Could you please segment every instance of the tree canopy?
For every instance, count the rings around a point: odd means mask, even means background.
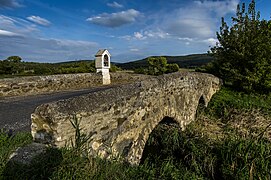
[[[215,60],[212,64],[211,72],[220,77],[227,83],[235,87],[236,88],[250,92],[255,91],[265,93],[270,92],[271,88],[271,22],[260,18],[260,12],[256,12],[256,4],[254,0],[252,0],[246,9],[245,3],[237,6],[236,16],[232,18],[232,25],[230,28],[223,18],[220,30],[217,34],[217,38],[219,42],[215,46],[211,48],[210,52],[215,58]]]
[[[167,63],[167,59],[164,57],[150,57],[147,59],[148,67],[146,68],[141,68],[135,69],[135,72],[138,73],[142,74],[157,75],[161,75],[166,73],[170,73],[179,71],[179,67],[178,64],[174,63],[170,64]]]
[[[18,63],[21,62],[22,58],[19,56],[9,56],[6,60],[10,62]]]

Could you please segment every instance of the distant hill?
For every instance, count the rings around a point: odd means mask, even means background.
[[[95,60],[75,60],[73,61],[66,61],[54,63],[51,64],[61,65],[70,64],[76,63],[74,64],[79,63],[80,63],[84,62],[89,63],[93,62]]]
[[[212,57],[207,54],[191,54],[193,55],[179,56],[162,56],[165,57],[167,59],[168,63],[176,63],[178,64],[180,68],[193,68],[201,66],[210,62],[213,60],[213,57]],[[117,66],[123,68],[121,69],[126,69],[131,70],[136,69],[142,67],[147,67],[147,58],[145,58],[143,59],[125,63],[120,63],[116,64]],[[153,57],[159,57],[157,56],[150,56]]]

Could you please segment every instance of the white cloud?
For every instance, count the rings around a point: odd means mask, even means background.
[[[9,16],[0,15],[0,25],[1,29],[7,31],[15,33],[22,36],[28,35],[32,35],[31,36],[35,34],[34,32],[38,32],[38,30],[35,25],[34,25],[28,21],[25,20],[20,18],[8,17]]]
[[[132,40],[133,37],[129,35],[123,35],[125,36],[121,36],[118,38],[123,39],[130,41],[128,40]]]
[[[202,41],[204,42],[208,45],[211,46],[215,46],[218,42],[218,40],[214,38],[209,38],[207,39]]]
[[[16,0],[0,0],[0,8],[13,8],[22,7],[22,5]]]
[[[139,31],[135,31],[133,34],[129,34],[125,36],[121,36],[120,38],[130,41],[133,40],[146,40],[156,42],[169,39],[182,41],[184,44],[188,45],[196,43],[204,43],[210,45],[214,45],[216,42],[215,38],[218,28],[220,24],[221,14],[225,15],[231,13],[233,13],[239,1],[240,0],[231,0],[217,1],[205,0],[201,1],[197,0],[198,1],[193,1],[184,6],[173,9],[162,16],[161,15],[161,11],[157,11],[157,14],[147,15],[145,16],[147,17],[146,21],[153,22],[143,29]],[[219,11],[223,11],[223,13],[219,13]]]
[[[171,35],[183,38],[183,37],[194,38],[198,38],[202,37],[204,38],[212,36],[215,34],[216,28],[215,18],[214,18],[208,14],[208,12],[202,9],[198,8],[193,8],[177,9],[168,16],[167,15],[164,19],[163,26],[164,30],[168,32]]]
[[[51,23],[51,22],[45,19],[38,16],[30,16],[26,18],[28,19],[28,20],[38,24],[41,25],[45,26],[49,26]]]
[[[194,1],[195,5],[201,8],[204,8],[213,11],[219,16],[223,16],[229,13],[234,13],[236,10],[237,5],[239,4],[240,0],[230,0],[218,1],[206,0],[202,1],[196,0],[198,1]]]
[[[147,38],[141,33],[139,32],[134,32],[134,37],[139,40],[142,40]]]
[[[195,41],[193,40],[195,39],[186,37],[182,38],[183,37],[179,38],[178,39],[182,41],[186,41],[190,42]]]
[[[131,35],[120,36],[119,38],[124,39],[129,41],[132,40],[138,40],[155,39],[163,39],[168,38],[171,36],[168,33],[164,32],[159,29],[155,31],[149,30],[147,30],[143,31],[143,30],[139,32],[134,32],[134,33],[131,37]]]
[[[139,52],[139,49],[135,48],[131,48],[130,51],[133,52]]]
[[[97,50],[98,44],[94,42],[84,41],[79,41],[64,39],[51,39],[28,37],[14,37],[0,36],[0,44],[3,45],[0,49],[0,59],[4,59],[9,56],[13,55],[17,55],[21,56],[25,60],[29,61],[58,62],[69,60],[84,59],[93,59],[93,56]]]
[[[163,39],[169,37],[169,33],[163,31],[159,29],[155,31],[152,30],[144,31],[144,35],[145,35],[152,38],[159,38]]]
[[[113,3],[107,3],[107,6],[115,8],[123,8],[123,5],[118,3],[114,1]]]
[[[9,16],[0,15],[0,42],[1,46],[0,51],[0,59],[4,59],[9,56],[16,55],[22,56],[24,60],[29,61],[38,61],[51,62],[71,60],[79,59],[92,59],[95,58],[90,56],[96,53],[98,45],[97,43],[89,41],[84,41],[64,39],[56,39],[41,38],[37,27],[30,22],[20,18],[8,17]]]
[[[231,13],[234,13],[239,0],[225,0],[221,1],[205,0],[197,0],[189,3],[185,6],[179,7],[175,9],[168,13],[162,18],[158,15],[153,17],[155,17],[156,24],[152,27],[153,29],[158,28],[162,30],[162,32],[166,32],[172,37],[178,38],[180,40],[186,40],[184,38],[203,40],[215,37],[215,33],[218,29],[221,17]],[[187,43],[190,40],[186,39]]]
[[[148,40],[149,43],[158,42],[162,43],[169,40],[175,41],[178,40],[182,44],[191,45],[196,43],[212,45],[216,44],[216,33],[220,24],[221,16],[227,15],[235,12],[236,7],[240,0],[215,0],[217,1],[209,0],[195,0],[186,3],[186,5],[182,6],[176,6],[169,11],[165,11],[163,8],[159,10],[155,13],[145,15],[148,26],[143,27],[141,31],[136,31],[132,34],[124,36],[122,38],[130,41],[133,40]]]
[[[12,32],[4,30],[1,30],[0,28],[0,36],[21,36],[19,34]]]
[[[91,22],[91,23],[103,26],[114,28],[114,27],[118,27],[134,22],[136,19],[140,14],[140,12],[136,10],[132,9],[130,9],[126,11],[117,12],[119,13],[114,13],[110,14],[106,13],[101,14],[87,19],[87,21]]]

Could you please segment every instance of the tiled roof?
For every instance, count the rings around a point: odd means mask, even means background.
[[[96,54],[95,56],[102,56],[103,54],[106,50],[107,49],[100,49]]]

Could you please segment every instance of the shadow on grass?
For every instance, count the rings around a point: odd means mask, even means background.
[[[39,155],[32,160],[31,164],[27,165],[18,163],[12,161],[8,162],[4,170],[2,177],[4,179],[29,179],[27,180],[34,179],[38,179],[40,180],[45,179],[49,179],[49,178],[57,168],[59,166],[63,159],[61,151],[57,149],[56,149],[51,148],[47,149],[46,153]]]

